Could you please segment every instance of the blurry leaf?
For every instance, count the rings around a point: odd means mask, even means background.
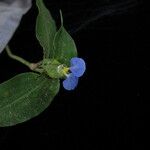
[[[34,73],[24,73],[19,75],[18,75],[11,79],[1,84],[0,85],[0,126],[11,126],[28,120],[36,116],[46,109],[52,101],[55,95],[58,93],[59,89],[59,80],[55,79],[49,79],[44,76]]]
[[[0,53],[2,52],[12,37],[15,31],[20,23],[22,16],[28,11],[31,6],[31,0],[0,0]]]
[[[56,34],[54,41],[54,43],[55,53],[54,58],[60,62],[61,63],[67,64],[68,65],[70,64],[70,60],[72,57],[76,57],[77,55],[77,51],[76,46],[73,39],[72,38],[67,32],[63,26],[64,25],[62,25]]]
[[[39,10],[39,13],[37,17],[36,26],[36,36],[40,43],[43,48],[44,52],[44,58],[53,58],[54,52],[53,46],[53,42],[56,31],[56,26],[54,21],[49,11],[45,6],[43,2],[43,0],[36,0],[36,3]]]

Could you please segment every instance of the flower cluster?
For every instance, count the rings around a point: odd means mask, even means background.
[[[85,61],[83,59],[76,57],[75,57],[71,59],[70,62],[70,68],[65,70],[68,72],[69,69],[70,73],[66,73],[65,76],[66,74],[66,78],[63,82],[63,87],[67,90],[74,90],[76,87],[78,83],[79,77],[81,77],[84,73],[86,69]]]

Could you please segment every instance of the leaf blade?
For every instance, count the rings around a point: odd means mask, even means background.
[[[57,80],[51,80],[43,76],[39,75],[35,73],[25,73],[18,75],[13,78],[12,79],[5,82],[0,85],[0,126],[10,126],[18,124],[28,120],[36,116],[46,109],[52,101],[55,95],[58,93],[59,89],[59,81]],[[16,91],[19,90],[19,92]]]
[[[36,0],[37,8],[38,6],[39,13],[37,17],[36,24],[36,36],[40,44],[43,48],[44,54],[44,58],[53,58],[54,53],[53,44],[53,40],[56,33],[56,27],[55,22],[52,17],[49,11],[45,6],[43,2],[43,0]]]
[[[74,40],[72,38],[63,26],[64,25],[62,25],[56,34],[54,40],[54,45],[55,53],[54,58],[60,62],[68,65],[70,64],[71,57],[72,58],[77,56],[77,50]]]

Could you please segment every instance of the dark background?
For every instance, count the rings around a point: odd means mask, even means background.
[[[53,16],[60,26],[59,15],[59,10],[61,7],[63,14],[65,27],[70,32],[76,43],[80,57],[84,58],[87,64],[87,70],[84,76],[80,81],[78,88],[71,92],[66,91],[61,87],[60,92],[55,98],[51,105],[39,116],[27,122],[12,127],[4,128],[0,128],[0,149],[10,149],[15,148],[24,149],[28,149],[32,147],[43,149],[67,149],[74,150],[83,149],[81,150],[114,149],[118,148],[121,149],[148,149],[146,145],[149,141],[149,114],[149,101],[150,97],[149,93],[150,89],[150,61],[149,57],[150,43],[150,25],[149,21],[150,15],[149,4],[144,4],[144,0],[100,0],[64,1],[56,0],[48,1],[45,0],[46,6],[50,9]],[[42,58],[42,50],[36,39],[34,30],[37,10],[33,2],[33,7],[24,17],[19,27],[10,43],[11,49],[17,54],[31,61],[36,62]],[[7,57],[4,51],[0,56],[0,83],[20,73],[30,71],[25,66]]]

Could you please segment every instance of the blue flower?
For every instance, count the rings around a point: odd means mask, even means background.
[[[72,90],[77,86],[78,82],[78,77],[74,76],[73,73],[69,73],[71,74],[67,75],[67,77],[63,82],[63,87],[67,90]]]
[[[86,69],[85,61],[83,59],[76,57],[75,57],[71,59],[70,62],[70,67],[69,69],[71,73],[67,74],[66,77],[67,77],[63,82],[63,87],[67,90],[74,90],[76,87],[78,83],[79,77],[81,77],[84,73]]]

